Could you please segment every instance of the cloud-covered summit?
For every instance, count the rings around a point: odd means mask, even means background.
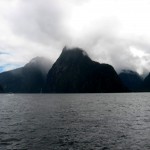
[[[0,3],[0,66],[4,70],[8,70],[23,65],[35,56],[47,56],[53,61],[55,61],[61,52],[62,48],[66,45],[72,47],[80,47],[86,50],[92,58],[97,61],[112,64],[118,71],[122,69],[132,69],[141,73],[149,71],[150,59],[150,23],[149,19],[150,15],[150,2],[146,0],[136,0],[138,1],[124,0],[120,1],[116,0],[83,0],[79,1],[73,0],[68,0],[64,1],[60,0],[1,0]]]

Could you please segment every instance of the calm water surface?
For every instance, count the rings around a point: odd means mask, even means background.
[[[110,150],[150,150],[150,93],[131,93],[129,94],[71,94],[67,95],[63,94],[55,95],[21,95],[23,94],[17,95],[0,95],[0,150],[14,149],[25,150]]]

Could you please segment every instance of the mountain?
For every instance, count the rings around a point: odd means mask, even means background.
[[[0,74],[0,82],[6,93],[39,93],[41,92],[46,80],[46,77],[48,72],[51,67],[51,61],[45,58],[41,57],[38,57],[34,58],[27,64],[23,67],[13,70],[1,73]]]
[[[149,73],[144,80],[142,86],[142,91],[146,92],[150,92],[150,73]]]
[[[60,56],[54,64],[50,70],[47,77],[46,90],[46,92],[51,93],[89,93],[110,92],[123,92],[127,91],[125,87],[123,85],[119,77],[113,67],[107,64],[101,64],[97,62],[91,60],[86,52],[81,49],[77,48],[72,49],[68,49],[65,47],[62,52]]]
[[[0,86],[0,93],[4,93],[4,91],[1,85]]]
[[[143,81],[142,77],[136,72],[129,70],[123,70],[119,75],[120,78],[125,86],[131,91],[136,92],[141,90],[141,86]]]

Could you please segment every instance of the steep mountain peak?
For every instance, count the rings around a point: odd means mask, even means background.
[[[75,48],[68,48],[65,46],[62,51],[61,55],[60,55],[59,59],[63,59],[63,61],[73,61],[85,59],[91,60],[87,53],[82,49],[77,47]]]
[[[82,49],[77,47],[73,48],[68,48],[65,46],[62,51],[62,53],[67,53],[65,52],[72,53],[79,53],[83,55],[84,56],[88,56],[88,54],[86,53],[87,52]]]
[[[47,76],[46,91],[45,89],[46,92],[55,93],[87,93],[112,92],[125,92],[126,88],[122,85],[121,81],[113,67],[107,64],[101,64],[97,62],[91,60],[84,50],[77,48],[67,49],[69,48],[65,47],[64,48],[61,54],[50,70]]]

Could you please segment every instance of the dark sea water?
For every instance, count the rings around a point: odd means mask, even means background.
[[[48,95],[17,95],[10,94],[6,95],[0,95],[0,150],[12,149],[21,150],[110,150],[150,150],[150,93],[131,93],[129,94],[64,94],[54,95],[56,94]]]

